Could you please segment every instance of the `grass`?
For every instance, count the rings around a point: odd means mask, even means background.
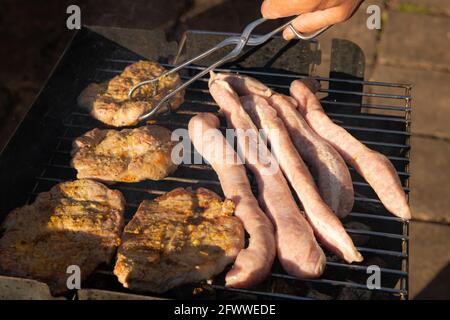
[[[410,13],[425,14],[430,14],[431,12],[427,6],[409,3],[398,4],[397,9],[398,11]]]

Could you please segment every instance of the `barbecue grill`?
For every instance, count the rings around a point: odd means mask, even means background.
[[[88,83],[105,81],[120,73],[127,65],[146,58],[160,61],[169,70],[175,62],[203,50],[230,34],[194,31],[186,33],[178,48],[172,43],[167,43],[159,32],[113,28],[84,27],[73,38],[32,107],[2,152],[0,158],[0,178],[2,182],[0,223],[11,209],[33,201],[38,193],[49,190],[55,184],[76,178],[76,171],[70,167],[71,142],[77,137],[94,127],[106,128],[77,105],[76,98]],[[353,211],[343,222],[365,260],[360,264],[347,264],[326,250],[327,266],[324,275],[318,279],[300,280],[286,274],[277,261],[274,265],[271,276],[261,284],[249,290],[224,288],[224,272],[211,281],[181,286],[161,295],[141,294],[148,297],[194,299],[283,299],[294,300],[317,299],[408,299],[408,223],[389,214],[370,187],[351,167],[356,195]],[[406,85],[366,81],[357,77],[335,72],[333,77],[316,77],[321,83],[322,103],[329,116],[369,147],[386,155],[393,163],[401,179],[405,192],[409,193],[408,180],[410,113],[410,86]],[[290,82],[294,79],[303,77],[311,71],[311,65],[320,62],[320,52],[316,42],[285,43],[280,39],[275,39],[269,43],[247,52],[235,62],[221,67],[216,71],[237,72],[255,77],[280,93],[287,93]],[[137,183],[117,183],[109,187],[122,191],[127,201],[125,216],[128,223],[142,199],[151,199],[177,187],[205,187],[223,195],[215,172],[206,164],[182,165],[172,175],[161,181],[145,181]],[[201,78],[187,89],[184,103],[175,113],[158,116],[154,121],[170,129],[186,128],[190,118],[200,112],[217,112],[218,108],[207,90],[207,78]],[[66,297],[76,299],[92,296],[96,289],[115,297],[133,293],[120,285],[112,271],[113,265],[103,265],[83,283],[83,290],[70,292]],[[368,277],[367,268],[371,265],[380,266],[382,287],[369,290],[366,283]],[[183,80],[189,79],[208,64],[190,65],[179,74]]]

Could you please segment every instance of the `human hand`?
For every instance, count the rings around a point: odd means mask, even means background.
[[[308,33],[316,31],[324,27],[332,25],[349,19],[353,13],[359,6],[363,0],[264,0],[261,7],[261,11],[264,18],[270,19],[274,19],[302,14],[294,20],[292,24],[295,29],[302,33]],[[283,38],[289,40],[295,37],[294,33],[287,27],[283,32]]]

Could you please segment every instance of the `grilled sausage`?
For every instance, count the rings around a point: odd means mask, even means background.
[[[219,121],[215,115],[207,113],[194,116],[189,123],[189,134],[192,142],[197,151],[209,162],[218,175],[225,196],[233,201],[236,205],[235,214],[242,222],[250,237],[248,247],[240,251],[232,268],[226,275],[226,285],[231,287],[246,288],[256,285],[265,279],[269,273],[274,260],[276,251],[273,225],[259,206],[257,201],[253,195],[251,189],[244,166],[237,161],[237,155],[218,129]],[[220,146],[220,153],[215,147]]]
[[[308,220],[313,228],[314,232],[325,246],[348,262],[359,261],[363,260],[343,226],[337,217],[323,201],[318,192],[312,177],[290,138],[287,130],[282,120],[277,115],[277,111],[271,107],[266,99],[256,95],[251,95],[240,98],[242,105],[258,128],[263,130],[271,146],[271,151],[278,162],[285,175],[293,187],[302,203]]]
[[[235,92],[240,96],[244,96],[254,94],[267,98],[268,98],[273,94],[272,90],[265,85],[259,81],[251,77],[239,75],[240,74],[224,73],[215,74],[216,80],[223,80],[229,83]]]
[[[275,226],[275,236],[279,260],[287,273],[302,278],[319,277],[323,272],[326,260],[324,253],[316,241],[312,230],[298,208],[291,194],[287,183],[277,163],[263,142],[259,141],[257,129],[240,103],[239,98],[226,81],[216,79],[212,72],[209,84],[210,92],[226,117],[228,124],[237,131],[237,143],[248,168],[252,171],[256,178],[258,186],[260,202]],[[266,155],[266,158],[261,158],[261,155]],[[258,146],[257,150],[251,146]],[[244,131],[247,136],[242,135]]]
[[[404,219],[411,219],[411,214],[406,197],[395,169],[392,164],[385,156],[378,152],[371,150],[360,142],[345,130],[334,123],[330,120],[323,110],[318,99],[310,89],[303,82],[296,80],[290,85],[290,93],[298,101],[298,109],[304,116],[306,120],[313,130],[332,145],[343,157],[347,162],[355,168],[358,172],[372,187],[385,207],[393,214]],[[309,83],[317,87],[317,82]]]
[[[313,175],[316,179],[320,194],[328,206],[341,218],[347,216],[350,212],[354,203],[354,192],[350,173],[344,161],[337,151],[327,142],[312,130],[304,118],[296,109],[297,102],[293,98],[274,93],[267,87],[255,79],[238,75],[230,74],[218,74],[217,78],[228,82],[239,95],[255,94],[267,98],[271,106],[276,109],[278,115],[283,121],[290,134],[292,140],[300,155],[309,167]]]
[[[354,193],[352,181],[350,173],[344,161],[337,151],[328,143],[314,132],[303,117],[290,102],[289,98],[278,94],[274,94],[269,99],[270,105],[275,109],[287,128],[294,144],[302,157],[311,169],[314,176],[316,177],[319,190],[322,197],[329,207],[341,218],[343,218],[348,215],[353,207],[354,201]]]

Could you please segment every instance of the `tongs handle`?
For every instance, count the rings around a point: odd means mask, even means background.
[[[163,97],[153,109],[139,118],[139,121],[143,121],[151,117],[158,112],[160,108],[180,91],[184,89],[195,81],[226,62],[233,59],[238,56],[246,45],[251,46],[257,46],[266,42],[275,35],[287,27],[289,27],[298,39],[306,40],[314,38],[329,28],[330,26],[321,29],[311,34],[305,35],[296,31],[292,24],[294,19],[289,21],[270,32],[264,35],[256,36],[252,36],[251,34],[255,28],[267,20],[264,18],[260,18],[247,25],[240,36],[233,36],[225,39],[215,46],[162,74],[155,78],[141,82],[132,87],[128,93],[128,98],[131,99],[135,91],[140,87],[147,84],[158,82],[160,78],[167,76],[191,64],[196,61],[201,59],[224,47],[235,44],[235,48],[223,57],[206,68],[184,83],[168,93],[165,97]],[[170,105],[168,105],[168,111],[171,112]]]
[[[214,47],[166,72],[160,76],[156,78],[141,82],[134,86],[129,92],[128,96],[131,99],[133,92],[141,86],[147,84],[157,81],[161,78],[177,71],[194,62],[203,58],[211,54],[219,49],[232,44],[237,44],[235,48],[225,56],[206,68],[165,96],[159,102],[153,109],[139,118],[139,122],[145,120],[154,115],[161,107],[164,104],[179,92],[185,88],[217,67],[238,56],[247,43],[252,32],[252,30],[267,19],[261,18],[247,25],[240,37],[232,37],[225,39]]]

